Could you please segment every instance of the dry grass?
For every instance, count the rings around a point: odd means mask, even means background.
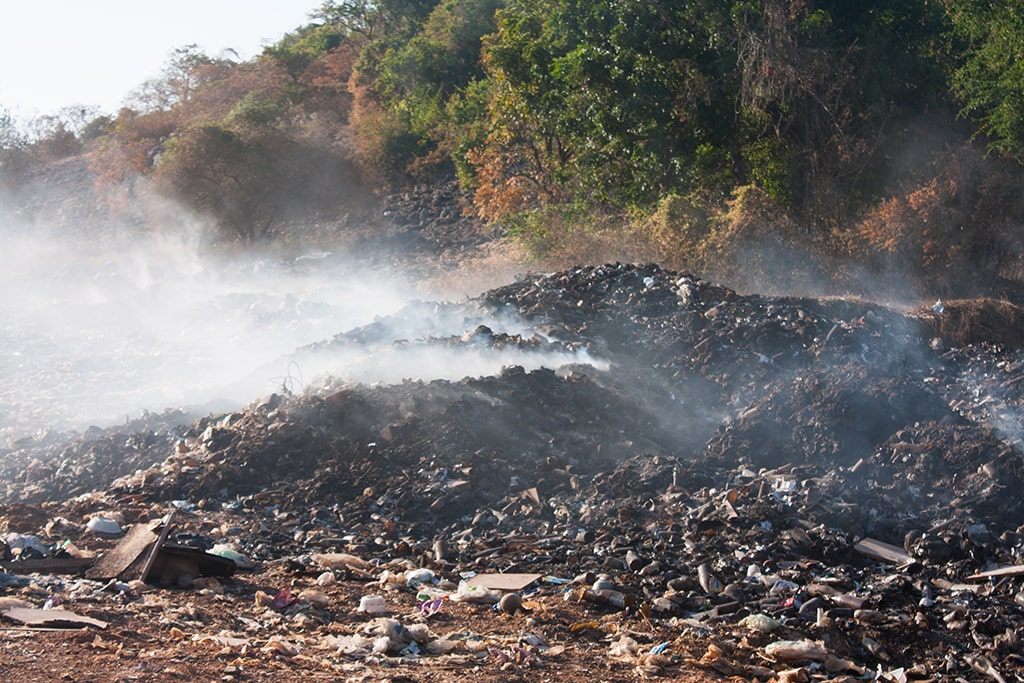
[[[430,276],[418,281],[417,288],[425,298],[455,301],[471,298],[491,289],[513,281],[521,274],[540,269],[529,257],[521,244],[514,240],[506,238],[486,243],[471,251],[464,252],[452,268],[438,269]]]
[[[986,298],[943,301],[941,314],[929,306],[923,306],[913,311],[913,315],[930,327],[934,335],[947,343],[958,346],[972,344],[991,343],[1014,349],[1024,348],[1024,309],[1007,301]]]

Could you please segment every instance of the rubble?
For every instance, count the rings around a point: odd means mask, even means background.
[[[101,430],[68,442],[21,443],[3,454],[3,468],[32,464],[5,479],[0,500],[0,530],[39,557],[4,557],[1,593],[42,611],[47,599],[106,625],[102,633],[60,643],[92,653],[94,671],[127,672],[138,663],[155,678],[261,679],[313,674],[361,679],[471,676],[485,680],[528,679],[535,670],[570,680],[669,676],[693,680],[1009,680],[1024,673],[1018,633],[1024,625],[1024,468],[1020,449],[1023,361],[1005,339],[968,338],[936,324],[934,316],[965,308],[959,301],[906,314],[861,300],[746,296],[687,275],[648,266],[615,264],[529,277],[460,304],[423,303],[300,352],[311,355],[342,347],[404,351],[490,349],[574,358],[578,362],[531,370],[513,365],[487,377],[365,385],[324,377],[301,394],[278,393],[231,413],[158,428]],[[137,562],[173,550],[222,563],[232,571],[151,571]],[[32,561],[53,560],[71,545],[91,553],[84,575],[62,575]],[[6,643],[0,670],[14,678],[31,664]],[[422,337],[395,336],[413,320],[436,321]],[[90,520],[115,520],[124,536],[93,533]],[[66,633],[32,632],[34,638],[72,638]],[[1006,330],[996,319],[978,329]]]

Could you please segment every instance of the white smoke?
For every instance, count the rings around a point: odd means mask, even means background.
[[[475,347],[457,353],[423,345],[404,352],[390,341],[314,354],[295,351],[395,312],[416,296],[415,286],[395,272],[363,268],[340,252],[210,254],[190,231],[151,233],[101,231],[93,240],[78,233],[21,225],[9,217],[0,221],[0,249],[6,256],[0,279],[0,378],[0,443],[46,428],[81,429],[91,424],[109,426],[146,412],[182,407],[201,412],[239,407],[271,391],[299,388],[315,376],[330,375],[352,382],[394,382],[406,378],[451,379],[497,373],[503,365],[518,364],[531,368],[590,360],[576,354],[501,352]],[[428,323],[394,320],[387,332],[396,339],[459,335],[483,321],[508,334],[529,333],[523,322],[461,320]]]

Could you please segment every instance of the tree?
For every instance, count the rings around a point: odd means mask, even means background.
[[[184,201],[193,209],[215,220],[226,235],[248,243],[261,237],[272,216],[270,188],[274,185],[272,169],[276,155],[271,139],[247,140],[237,133],[216,125],[203,125],[187,129],[168,141],[156,167],[155,180],[164,194]]]
[[[380,35],[385,17],[377,8],[372,0],[326,0],[317,11],[311,15],[312,20],[320,22],[324,25],[341,29],[345,35],[360,35],[366,40],[375,39]]]
[[[952,25],[953,50],[950,88],[961,104],[961,114],[979,124],[991,150],[1024,161],[1024,0],[1009,0],[999,3],[976,0],[945,0],[944,4]]]
[[[293,78],[298,79],[310,66],[329,52],[337,48],[345,42],[347,29],[339,30],[335,25],[310,25],[288,34],[275,45],[265,48],[264,55],[277,61]]]
[[[484,78],[480,57],[482,37],[496,29],[495,13],[504,0],[443,0],[422,17],[418,13],[432,3],[382,2],[394,18],[399,7],[412,7],[411,14],[398,24],[410,33],[406,40],[397,41],[390,35],[368,43],[355,67],[352,83],[355,102],[353,121],[359,133],[361,153],[368,165],[386,169],[390,173],[400,177],[415,168],[434,167],[463,145],[464,139],[452,117],[457,111],[460,116],[468,110],[460,101],[471,84]]]
[[[136,110],[144,112],[166,110],[180,104],[188,102],[203,84],[220,77],[226,69],[236,63],[228,58],[215,59],[208,56],[195,43],[172,50],[160,76],[146,82],[132,93],[128,99],[129,105]]]
[[[354,38],[371,58],[376,59],[388,48],[401,45],[410,39],[437,4],[437,0],[325,0],[319,9],[310,17],[322,27],[340,32],[346,38]]]
[[[446,0],[433,9],[415,36],[402,46],[388,50],[377,64],[374,88],[383,108],[394,114],[409,137],[418,143],[408,148],[408,157],[396,159],[393,163],[402,166],[424,159],[440,160],[441,156],[459,146],[462,135],[451,119],[470,84],[484,78],[480,55],[482,38],[496,29],[495,13],[504,0]]]
[[[121,111],[108,129],[91,164],[91,168],[97,174],[100,188],[113,191],[122,187],[134,177],[148,175],[162,152],[165,143],[181,123],[176,111],[158,110],[142,113],[126,108]]]
[[[286,109],[295,87],[293,80],[276,60],[260,58],[246,63],[233,65],[220,69],[215,77],[211,74],[196,87],[188,100],[180,106],[186,110],[182,115],[185,120],[194,121],[217,122],[229,115],[242,101],[262,100],[273,103],[282,112]]]
[[[13,113],[7,107],[0,107],[0,152],[10,151],[22,147],[25,143],[25,135],[21,130],[17,120]]]
[[[444,0],[433,9],[415,35],[401,46],[390,50],[383,56],[377,68],[377,88],[383,98],[395,102],[424,91],[435,92],[440,99],[446,99],[467,85],[470,81],[483,75],[480,54],[482,37],[494,31],[496,27],[495,13],[504,4],[503,0]]]
[[[510,1],[499,15],[499,30],[485,41],[484,57],[493,92],[487,115],[488,140],[471,153],[478,167],[480,184],[475,198],[482,215],[493,219],[509,212],[569,200],[621,208],[652,203],[669,188],[701,182],[691,172],[701,145],[724,146],[734,87],[729,77],[728,7],[721,3],[700,1],[615,3],[598,0]]]
[[[12,189],[17,186],[28,161],[25,150],[27,139],[14,114],[7,107],[0,107],[0,188],[7,189]]]
[[[57,116],[46,116],[35,119],[31,124],[32,132],[32,142],[30,150],[38,163],[48,163],[73,156],[82,150],[82,144],[79,138],[67,124]]]

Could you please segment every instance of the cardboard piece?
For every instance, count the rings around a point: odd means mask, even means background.
[[[903,548],[882,542],[875,539],[866,538],[855,544],[854,549],[864,555],[880,560],[897,564],[909,564],[915,562],[914,558],[907,553]]]
[[[520,492],[520,497],[527,500],[534,502],[538,506],[542,504],[539,493],[536,487],[530,487]]]
[[[77,614],[66,610],[58,609],[47,610],[32,608],[15,607],[3,610],[2,615],[6,618],[28,626],[50,628],[80,628],[91,626],[102,629],[107,627],[107,622]]]
[[[86,578],[97,580],[108,580],[118,578],[149,549],[157,541],[158,536],[154,531],[154,524],[135,524],[115,547],[100,557],[86,572]]]
[[[499,591],[506,591],[515,592],[523,589],[542,578],[542,574],[522,573],[501,573],[497,574],[478,574],[465,581],[471,586],[477,586]]]

